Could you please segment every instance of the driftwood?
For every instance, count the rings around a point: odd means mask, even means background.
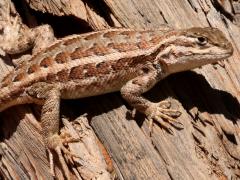
[[[156,28],[163,24],[168,24],[176,28],[188,28],[194,26],[212,26],[221,29],[232,42],[235,50],[233,57],[214,65],[208,65],[193,71],[175,74],[162,81],[150,91],[145,96],[155,102],[169,98],[173,103],[183,114],[177,119],[183,123],[184,129],[173,128],[174,133],[170,134],[156,124],[154,126],[152,136],[149,136],[148,123],[143,115],[138,112],[133,118],[131,114],[132,108],[121,98],[119,93],[113,93],[102,96],[70,101],[62,101],[61,115],[65,117],[71,122],[64,120],[64,131],[70,132],[74,136],[81,137],[81,142],[68,145],[71,151],[83,157],[81,161],[65,158],[74,179],[108,179],[115,176],[121,179],[240,179],[240,108],[239,104],[240,74],[239,52],[240,48],[239,15],[240,4],[236,1],[204,0],[153,0],[149,1],[137,0],[104,0],[96,2],[92,1],[68,1],[26,0],[26,4],[16,3],[17,11],[29,26],[36,26],[36,20],[52,25],[55,33],[61,36],[61,30],[65,35],[80,24],[84,27],[73,31],[79,33],[91,30],[103,29],[112,26],[121,26],[135,28]],[[24,105],[11,108],[1,114],[1,144],[0,148],[1,158],[0,172],[4,179],[52,179],[49,169],[49,163],[41,135],[40,116],[40,108],[33,105]],[[12,67],[9,60],[15,56],[5,56],[1,62],[2,76]],[[65,178],[58,161],[56,163],[55,170],[57,179]],[[66,21],[65,17],[75,19],[63,27],[55,26],[57,22]],[[4,20],[3,14],[9,12],[5,6],[1,5],[1,16]],[[87,116],[79,121],[74,119],[86,112]],[[87,117],[93,130],[88,125]]]

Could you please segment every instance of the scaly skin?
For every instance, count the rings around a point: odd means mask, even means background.
[[[59,105],[60,99],[73,99],[103,94],[116,91],[121,91],[122,97],[131,105],[139,111],[145,114],[151,121],[156,120],[164,126],[168,124],[160,119],[163,118],[169,121],[174,121],[170,114],[178,116],[180,112],[165,108],[170,104],[165,102],[153,103],[142,97],[142,94],[150,89],[159,81],[170,74],[177,72],[188,70],[225,59],[231,56],[233,52],[233,48],[231,44],[224,36],[222,32],[214,28],[195,28],[180,30],[176,30],[165,27],[158,30],[144,30],[140,31],[128,29],[111,29],[79,35],[71,36],[58,41],[54,44],[33,56],[29,61],[21,64],[14,70],[5,77],[1,83],[0,96],[0,112],[14,105],[29,103],[43,104],[42,111],[41,121],[43,128],[43,136],[47,147],[51,150],[56,150],[61,157],[61,150],[67,151],[62,145],[64,140],[58,135],[59,129]]]

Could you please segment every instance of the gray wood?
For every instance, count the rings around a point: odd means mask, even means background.
[[[238,127],[239,121],[239,97],[238,93],[239,85],[239,64],[236,58],[240,56],[235,48],[234,56],[219,64],[211,65],[189,72],[173,75],[162,82],[152,91],[146,94],[154,100],[158,99],[159,94],[163,94],[164,98],[171,96],[175,98],[178,102],[179,107],[183,113],[179,120],[183,123],[185,128],[182,130],[175,130],[173,136],[156,125],[151,139],[152,143],[156,150],[159,158],[152,158],[151,161],[157,160],[160,164],[165,166],[168,172],[167,177],[164,171],[157,171],[166,178],[179,179],[216,179],[221,178],[234,179],[239,178],[239,167],[232,166],[234,163],[239,164],[239,156],[240,152]],[[239,29],[228,19],[219,13],[210,1],[202,1],[201,5],[198,1],[170,0],[145,2],[139,1],[112,1],[104,0],[118,20],[125,26],[148,27],[156,27],[164,23],[164,21],[177,28],[186,28],[194,26],[207,26],[211,25],[220,29],[238,45]],[[114,152],[115,145],[108,133],[107,129],[111,128],[111,124],[106,123],[107,119],[105,119],[100,122],[92,122],[93,127],[110,152]],[[139,135],[134,138],[133,142],[142,142],[145,140]],[[147,125],[145,121],[142,127],[143,131],[147,133]],[[117,165],[123,161],[114,158],[117,153],[112,155]],[[159,18],[156,21],[156,16],[148,16],[149,11],[153,14],[158,14]],[[98,126],[101,122],[104,127],[99,130]],[[121,134],[118,129],[111,134]],[[143,168],[140,164],[132,168]],[[121,114],[122,106],[117,109]],[[132,127],[132,131],[137,132],[136,128]],[[134,11],[140,7],[141,5],[141,11]],[[124,164],[120,169],[124,171]],[[225,23],[230,27],[226,29]],[[122,138],[122,143],[127,143]],[[129,176],[123,176],[128,180]],[[122,159],[126,158],[123,154]],[[132,162],[130,158],[129,165]]]
[[[227,5],[218,0],[204,0],[200,1],[194,0],[123,0],[119,1],[105,0],[97,2],[87,2],[85,8],[91,10],[91,16],[79,13],[77,17],[85,21],[94,29],[100,29],[111,25],[138,28],[156,28],[162,24],[166,23],[176,28],[188,28],[194,26],[211,26],[220,28],[232,41],[235,49],[234,56],[215,65],[210,65],[188,72],[172,75],[161,82],[145,95],[154,102],[170,98],[176,108],[179,108],[183,115],[177,119],[184,124],[184,129],[173,129],[174,133],[170,134],[156,124],[154,125],[152,137],[149,136],[148,123],[141,114],[137,113],[135,117],[131,117],[131,109],[118,93],[78,100],[76,104],[72,105],[63,101],[62,106],[69,106],[71,113],[65,113],[66,115],[87,113],[94,131],[107,150],[112,160],[114,167],[114,171],[120,179],[234,179],[240,178],[240,136],[239,129],[240,123],[239,119],[240,115],[239,111],[240,67],[239,58],[240,38],[239,27],[231,19],[239,14],[233,14],[229,4],[233,3],[236,12],[238,2],[226,1]],[[27,179],[44,176],[50,179],[48,160],[40,134],[39,123],[33,118],[31,109],[21,106],[16,109],[12,108],[2,114],[3,124],[1,124],[3,135],[3,142],[0,151],[2,157],[0,171],[4,178],[14,179],[18,177]],[[6,152],[21,158],[14,161]],[[56,175],[59,179],[63,178],[59,168]],[[16,142],[28,142],[18,147]],[[69,9],[66,14],[75,15]],[[25,117],[26,110],[30,115]],[[97,4],[101,2],[101,8]],[[8,123],[12,117],[10,126]],[[2,63],[1,67],[6,68]],[[92,13],[105,11],[102,13]]]

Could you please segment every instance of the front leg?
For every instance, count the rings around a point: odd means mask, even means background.
[[[150,121],[150,133],[152,130],[152,126],[153,120],[157,121],[159,123],[165,128],[169,131],[170,129],[165,121],[166,121],[171,124],[175,121],[174,117],[178,117],[181,113],[178,111],[170,109],[168,108],[171,106],[170,102],[166,101],[162,101],[157,103],[154,103],[144,98],[142,95],[144,93],[150,89],[162,78],[160,72],[154,68],[152,67],[153,68],[149,68],[149,71],[129,81],[121,88],[121,92],[122,96],[128,103],[139,111],[145,114]]]
[[[78,156],[73,154],[66,149],[63,144],[70,142],[76,141],[77,140],[70,137],[64,136],[68,134],[59,135],[59,119],[60,99],[60,95],[61,97],[60,91],[57,85],[45,83],[43,82],[33,84],[30,88],[27,89],[28,96],[29,94],[34,100],[35,98],[38,102],[42,102],[43,104],[41,116],[42,133],[44,142],[48,150],[51,170],[51,172],[54,176],[53,163],[53,156],[51,152],[51,151],[55,151],[57,153],[65,175],[68,179],[70,177],[69,175],[69,171],[67,166],[62,155],[62,151],[67,154],[71,156],[78,157]]]

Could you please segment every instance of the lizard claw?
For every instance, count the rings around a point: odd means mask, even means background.
[[[77,155],[73,153],[72,153],[64,146],[65,144],[79,141],[79,139],[77,139],[70,137],[70,135],[66,133],[60,135],[56,134],[47,139],[48,152],[50,164],[50,170],[52,175],[55,176],[54,170],[53,159],[53,155],[51,151],[55,151],[56,152],[65,175],[67,179],[70,179],[70,173],[67,165],[64,159],[62,152],[65,154],[71,156],[69,157],[82,158]]]
[[[150,121],[149,125],[150,133],[152,132],[153,122],[153,121],[157,121],[162,127],[172,134],[173,132],[171,128],[170,126],[169,128],[169,124],[179,129],[182,129],[183,127],[182,123],[178,122],[175,118],[179,117],[181,114],[181,112],[173,109],[170,109],[171,105],[172,104],[168,101],[162,101],[158,103],[152,103],[149,107],[145,112],[146,115],[148,120]]]

